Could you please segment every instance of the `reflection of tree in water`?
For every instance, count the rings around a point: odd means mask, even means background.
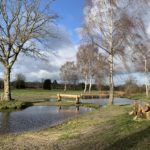
[[[0,133],[4,133],[2,134],[7,133],[10,131],[9,120],[10,116],[10,112],[2,112],[1,114],[1,118],[0,122],[1,120]]]
[[[79,109],[79,106],[76,106],[76,110],[78,113]]]
[[[80,108],[79,110],[79,106],[76,106],[75,109],[67,109],[69,108],[66,109],[64,108],[60,105],[58,108],[58,112],[79,112]]]

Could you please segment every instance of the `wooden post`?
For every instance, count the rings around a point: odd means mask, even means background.
[[[83,100],[83,94],[81,92],[80,96]]]
[[[79,112],[79,106],[76,106],[76,112]]]
[[[58,101],[61,101],[61,97],[59,93],[57,96],[58,97]]]
[[[59,107],[59,111],[62,109],[61,104]]]
[[[79,97],[77,95],[76,100],[76,104],[79,104]]]

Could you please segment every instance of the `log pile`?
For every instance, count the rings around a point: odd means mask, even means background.
[[[148,103],[144,104],[134,103],[133,108],[133,109],[130,113],[129,111],[129,115],[133,115],[134,116],[134,120],[138,119],[139,118],[144,118],[150,120],[150,104]]]

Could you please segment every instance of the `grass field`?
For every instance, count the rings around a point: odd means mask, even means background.
[[[52,98],[56,98],[56,95],[59,93],[76,94],[80,94],[84,92],[82,91],[77,91],[69,90],[65,92],[62,90],[51,90],[35,89],[27,89],[21,90],[23,89],[18,90],[18,89],[16,90],[12,90],[12,98],[17,99],[15,100],[27,101],[31,101],[46,100]],[[95,94],[99,93],[99,91],[92,91],[93,94]],[[2,94],[2,91],[1,92]]]
[[[17,150],[15,149],[24,150],[46,150],[44,149],[51,150],[121,150],[146,150],[150,149],[150,121],[143,120],[139,122],[133,121],[132,117],[128,115],[128,112],[131,108],[131,106],[113,106],[111,107],[106,107],[96,111],[79,116],[53,128],[43,130],[36,132],[28,132],[16,135],[10,135],[0,136],[0,149],[5,150]]]

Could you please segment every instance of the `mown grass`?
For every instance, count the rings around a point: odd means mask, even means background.
[[[15,89],[13,90],[12,91],[12,97],[15,99],[23,101],[33,101],[48,100],[52,99],[57,98],[57,94],[60,93],[74,94],[78,94],[78,95],[84,92],[80,90],[69,90],[65,92],[66,91],[60,90],[51,90],[35,89]],[[93,94],[99,93],[99,91],[92,91]]]
[[[128,111],[131,110],[131,106],[113,106],[111,107],[104,107],[97,111],[91,112],[74,118],[69,120],[62,124],[55,127],[36,132],[29,132],[16,135],[10,135],[0,136],[0,149],[8,150],[19,149],[23,150],[27,149],[32,150],[38,149],[59,150],[118,150],[146,150],[150,149],[150,121],[144,120],[139,122],[133,120],[132,116],[128,116]]]

